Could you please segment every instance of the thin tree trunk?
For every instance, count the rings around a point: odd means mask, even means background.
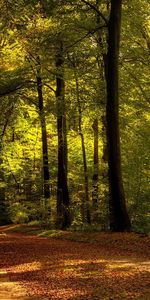
[[[48,155],[48,148],[47,135],[46,124],[44,108],[43,99],[42,83],[41,72],[40,58],[38,56],[37,58],[37,74],[36,78],[37,82],[38,102],[39,113],[41,125],[42,141],[42,147],[43,165],[43,191],[45,203],[46,208],[47,207],[49,198],[50,198],[50,186],[49,182],[50,178],[49,172]]]
[[[100,28],[100,30],[97,31],[97,45],[99,52],[97,58],[97,62],[99,70],[100,80],[104,83],[106,82],[107,70],[107,56],[105,47],[104,42],[102,37],[103,33]],[[104,163],[107,163],[108,159],[107,150],[106,129],[106,88],[104,85],[103,92],[103,98],[101,102],[102,104],[102,115],[101,119],[102,125],[102,132],[103,148],[103,152],[102,159]],[[96,22],[98,28],[101,24],[101,19],[99,14],[96,14]],[[100,0],[96,0],[96,7],[99,11],[99,8]],[[104,173],[104,180],[106,176]],[[102,59],[100,58],[102,55]]]
[[[5,181],[4,170],[2,166],[3,164],[3,156],[2,145],[4,136],[9,122],[9,119],[13,111],[14,105],[12,104],[8,110],[7,114],[7,118],[5,124],[4,124],[2,132],[0,136],[0,225],[2,225],[10,223],[11,221],[9,217],[7,208],[8,208],[6,204],[6,200],[5,193],[6,195],[5,186]]]
[[[76,87],[76,92],[78,107],[78,113],[79,115],[78,120],[78,124],[79,132],[81,139],[82,152],[83,160],[84,178],[85,197],[85,209],[83,203],[83,220],[84,218],[84,210],[86,211],[85,215],[85,219],[88,224],[91,224],[91,220],[89,204],[89,190],[88,173],[87,166],[86,153],[85,146],[84,137],[82,129],[82,113],[80,100],[79,93],[79,87],[77,75],[74,68],[75,75]]]
[[[70,203],[68,187],[67,176],[67,142],[66,121],[66,117],[65,98],[65,94],[64,71],[64,65],[63,50],[63,46],[62,42],[58,42],[58,46],[56,56],[56,67],[57,71],[56,80],[56,88],[57,110],[57,121],[58,143],[58,171],[57,194],[57,216],[56,225],[58,228],[65,229],[70,226],[71,222],[70,213]]]
[[[4,184],[4,174],[2,166],[3,161],[2,156],[2,147],[0,144],[0,225],[8,224],[7,223],[7,214],[6,210],[5,193],[5,187],[3,186]]]
[[[93,157],[94,165],[93,182],[93,194],[92,192],[93,205],[94,207],[97,206],[98,202],[98,175],[99,169],[98,165],[99,161],[98,152],[98,119],[96,118],[93,123],[93,126],[92,126],[94,133],[94,153]]]
[[[127,211],[126,207],[124,191],[122,178],[121,161],[120,144],[119,121],[119,106],[118,83],[118,72],[119,50],[121,19],[122,0],[111,0],[111,7],[109,23],[108,28],[108,55],[107,78],[107,103],[106,110],[107,130],[108,152],[109,177],[110,193],[110,200],[109,204],[110,216],[110,228],[114,231],[126,231],[130,230],[131,226],[129,217]]]

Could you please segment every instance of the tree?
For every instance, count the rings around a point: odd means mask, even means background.
[[[57,194],[57,218],[56,223],[57,227],[62,228],[60,229],[65,229],[70,226],[71,222],[70,213],[70,206],[69,208],[70,203],[68,187],[67,178],[67,153],[66,118],[65,97],[65,93],[64,70],[64,63],[63,42],[60,40],[58,40],[56,50],[56,88],[57,110],[57,121],[58,143],[58,161]]]
[[[50,199],[50,190],[49,183],[50,177],[49,173],[48,154],[47,135],[46,124],[44,107],[43,100],[43,95],[42,86],[43,88],[41,73],[41,67],[40,58],[38,55],[37,60],[37,73],[36,77],[37,83],[38,101],[39,114],[40,118],[41,125],[42,139],[42,147],[43,165],[43,185],[44,193],[45,207],[47,208],[49,197]]]
[[[93,182],[93,194],[92,192],[93,204],[95,210],[98,203],[98,181],[99,165],[98,148],[98,119],[96,118],[93,123],[92,127],[94,132],[94,153],[93,157],[94,165]]]
[[[2,127],[2,131],[0,137],[0,225],[4,225],[5,224],[10,223],[10,219],[8,213],[8,205],[6,204],[5,189],[5,184],[6,186],[5,179],[5,175],[3,165],[3,140],[5,133],[6,130],[8,125],[9,119],[13,109],[13,104],[12,106],[8,108],[7,114],[7,118],[6,118],[5,122]]]
[[[89,225],[91,222],[90,210],[89,205],[90,200],[89,197],[89,185],[88,172],[87,163],[86,152],[84,136],[82,126],[82,112],[80,99],[79,88],[78,76],[76,71],[77,68],[74,62],[74,72],[76,87],[76,93],[78,112],[78,126],[79,134],[81,138],[81,142],[82,154],[83,161],[84,179],[84,184],[85,196],[85,200],[83,203],[83,221],[88,223]]]
[[[52,221],[57,216],[57,226],[64,229],[70,225],[70,209],[74,219],[74,224],[82,224],[81,208],[84,199],[84,221],[88,221],[88,210],[92,201],[93,185],[96,192],[94,201],[98,199],[97,211],[93,212],[93,220],[103,228],[108,228],[107,165],[107,152],[109,152],[109,172],[111,229],[119,231],[129,230],[130,226],[127,214],[123,186],[128,202],[133,228],[139,224],[138,219],[148,220],[147,210],[148,206],[148,166],[149,156],[148,139],[149,71],[149,41],[148,0],[140,0],[124,1],[123,6],[121,1],[79,0],[46,1],[40,0],[29,0],[27,4],[23,1],[9,0],[9,7],[6,0],[2,0],[2,10],[0,27],[2,31],[1,54],[0,112],[0,128],[7,120],[7,107],[15,104],[1,147],[1,178],[5,183],[2,197],[12,205],[15,200],[30,207],[36,202],[38,207],[44,189],[45,199],[49,197],[47,181],[48,176],[48,158],[50,167],[50,183],[52,188],[51,199],[51,209]],[[92,125],[94,121],[95,132],[95,176],[93,181],[93,154],[94,142]],[[122,35],[120,44],[120,13],[122,7]],[[72,68],[68,58],[75,58],[76,65]],[[107,147],[105,135],[106,127],[109,144],[109,151],[105,151]],[[101,158],[98,178],[97,161],[97,155]],[[120,93],[118,97],[118,68],[120,68],[119,89]],[[107,83],[107,123],[106,120],[106,81]],[[96,187],[99,180],[99,191]],[[42,154],[42,139],[44,142]],[[43,190],[43,180],[46,184]],[[36,55],[40,57],[39,63]],[[99,133],[97,132],[97,120]],[[43,156],[44,151],[46,162]]]
[[[124,190],[123,186],[121,166],[120,140],[119,125],[119,108],[118,80],[119,51],[120,35],[121,23],[121,17],[122,1],[118,0],[114,1],[112,0],[111,5],[110,16],[108,26],[108,56],[107,63],[108,61],[107,72],[107,104],[106,109],[107,131],[108,153],[109,176],[110,194],[109,206],[110,214],[110,228],[114,231],[127,231],[131,229],[130,219],[129,218],[126,207]]]

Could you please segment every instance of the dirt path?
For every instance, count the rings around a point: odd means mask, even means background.
[[[13,300],[17,298],[18,299],[22,299],[26,296],[26,292],[24,291],[22,287],[17,284],[13,283],[15,282],[10,282],[9,278],[5,270],[2,269],[0,272],[0,299],[3,300]]]
[[[26,291],[19,283],[15,282],[11,282],[5,268],[2,268],[2,267],[4,264],[4,262],[2,262],[0,272],[0,299],[3,300],[13,300],[18,299],[23,300],[27,299],[26,296]],[[1,235],[0,233],[0,242],[1,248],[3,243],[6,243],[6,235],[2,233]],[[2,258],[1,258],[2,260],[4,259]]]
[[[35,300],[40,299],[51,300],[55,299],[70,300],[112,300],[133,299],[150,300],[150,292],[149,288],[150,284],[150,263],[148,259],[148,251],[149,243],[147,238],[137,238],[136,242],[131,238],[124,239],[124,236],[105,234],[100,234],[99,240],[95,243],[74,242],[72,241],[26,236],[20,234],[0,234],[0,252],[1,280],[0,299],[3,300],[19,299],[24,300],[31,299]]]

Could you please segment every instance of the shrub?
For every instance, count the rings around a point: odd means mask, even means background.
[[[17,202],[13,204],[12,204],[10,208],[9,209],[9,216],[12,222],[16,224],[26,223],[30,220],[29,219],[28,213],[29,215],[27,208],[22,204],[18,202]]]

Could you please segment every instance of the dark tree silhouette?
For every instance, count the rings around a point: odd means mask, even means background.
[[[108,152],[109,177],[110,193],[110,200],[109,204],[110,214],[110,228],[114,231],[129,231],[131,227],[130,220],[127,211],[122,178],[120,144],[119,121],[119,111],[118,78],[118,69],[120,41],[121,18],[122,4],[122,0],[111,0],[111,5],[110,16],[108,26],[108,41],[107,74],[106,78],[107,84],[107,103],[106,108],[107,130]]]

